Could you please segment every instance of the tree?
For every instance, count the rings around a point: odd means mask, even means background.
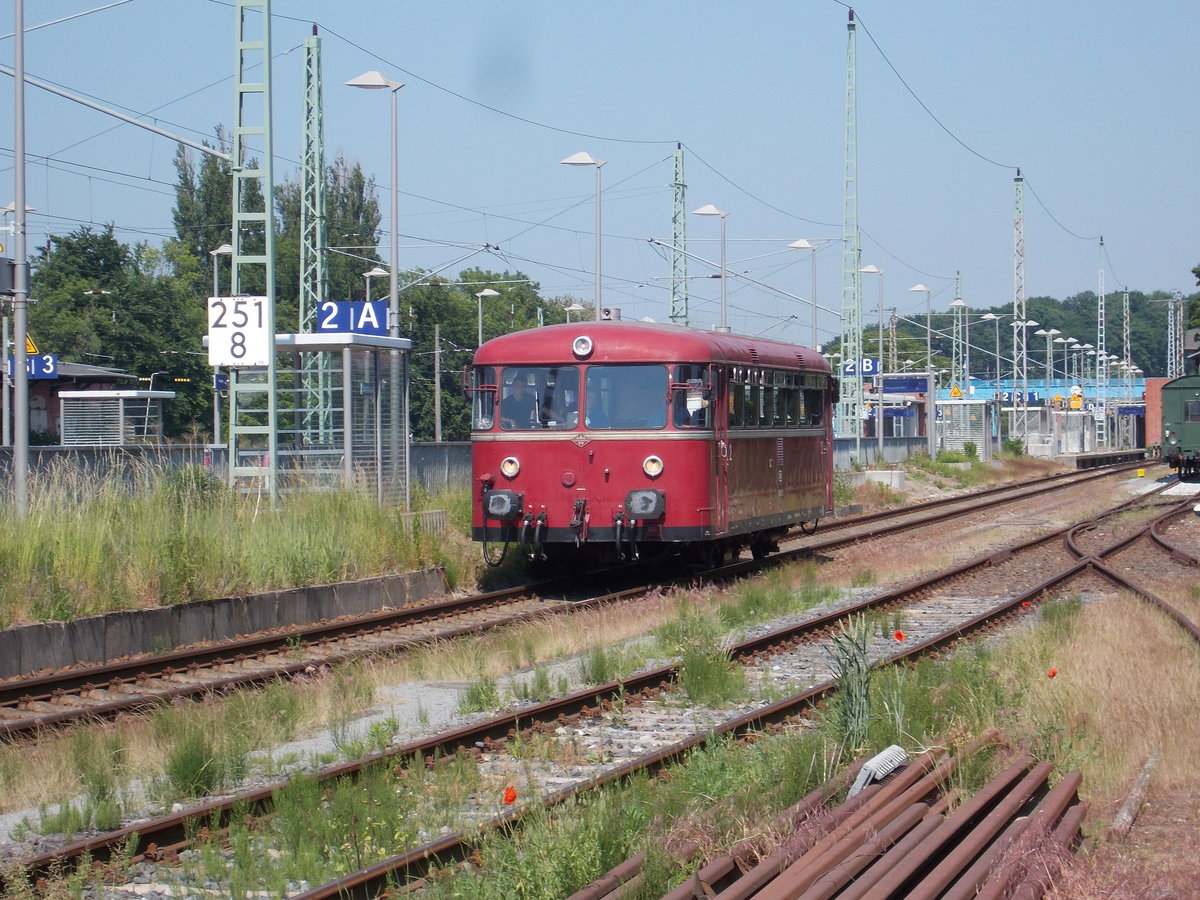
[[[343,300],[362,298],[365,288],[363,273],[382,262],[376,251],[380,216],[374,180],[365,178],[358,163],[351,166],[340,155],[326,171],[326,225],[329,244],[338,248],[349,244],[357,248],[354,252],[329,251],[326,261],[330,299]],[[300,330],[299,312],[302,188],[299,182],[288,180],[276,187],[276,206],[279,228],[276,244],[276,269],[277,319],[281,331]]]
[[[204,308],[195,301],[196,284],[205,280],[191,253],[178,242],[170,242],[162,249],[139,243],[132,248],[115,239],[111,225],[98,232],[84,225],[66,236],[51,236],[48,248],[42,248],[33,262],[32,295],[38,301],[30,307],[30,331],[49,352],[57,352],[62,361],[108,365],[146,379],[156,376],[155,387],[176,390],[177,398],[164,406],[164,434],[176,435],[211,408],[207,368],[198,356],[205,324]]]

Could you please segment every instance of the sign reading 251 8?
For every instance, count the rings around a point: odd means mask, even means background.
[[[210,365],[230,367],[263,367],[269,364],[269,334],[266,296],[239,296],[235,297],[208,297],[208,352]]]

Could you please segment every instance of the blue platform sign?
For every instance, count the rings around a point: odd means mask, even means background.
[[[56,354],[38,354],[26,356],[26,366],[29,379],[49,379],[57,377],[58,358]],[[14,367],[14,358],[10,355],[7,360],[6,373],[9,378],[13,377]]]
[[[882,381],[882,390],[886,393],[925,393],[927,389],[927,379],[923,376],[918,377],[908,376],[883,376]]]
[[[331,301],[321,303],[317,313],[316,331],[320,333],[350,333],[383,336],[388,335],[388,300],[372,301]]]
[[[862,375],[865,377],[872,377],[879,373],[880,369],[880,360],[877,358],[862,358],[861,363]],[[848,360],[842,363],[842,373],[843,377],[851,377],[855,376],[857,367],[855,361]]]
[[[1025,401],[1027,404],[1034,403],[1039,403],[1041,399],[1039,391],[1027,391],[1025,395]],[[1014,398],[1018,396],[1019,392],[1009,391],[1005,390],[1000,392],[1000,397],[1003,402],[1014,402]]]

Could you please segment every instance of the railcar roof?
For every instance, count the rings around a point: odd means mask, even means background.
[[[592,339],[594,348],[586,363],[643,362],[717,362],[734,364],[799,367],[828,374],[831,370],[828,360],[814,349],[761,338],[697,330],[669,324],[616,321],[589,321],[540,327],[505,335],[486,342],[475,352],[475,365],[507,365],[518,364],[551,365],[578,362],[572,353],[572,344],[577,337],[585,335]]]
[[[1167,382],[1162,385],[1162,390],[1167,390],[1173,388],[1191,389],[1200,387],[1200,374],[1188,375],[1178,377]]]

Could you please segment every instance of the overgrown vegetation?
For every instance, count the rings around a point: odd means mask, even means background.
[[[239,496],[201,467],[163,470],[149,464],[115,464],[101,476],[64,463],[31,479],[29,515],[18,525],[11,505],[0,506],[0,561],[6,576],[0,584],[0,628],[27,621],[59,621],[111,611],[353,579],[412,570],[432,564],[445,566],[452,583],[472,575],[474,551],[465,537],[469,527],[469,501],[464,496],[416,497],[417,508],[441,507],[448,510],[449,534],[424,534],[401,510],[380,508],[374,497],[348,490],[287,494],[276,511],[264,507],[260,498]]]

